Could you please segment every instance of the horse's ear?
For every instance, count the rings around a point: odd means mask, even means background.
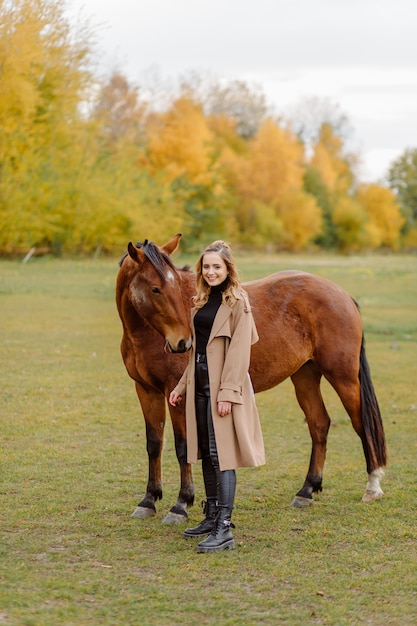
[[[161,249],[169,256],[176,251],[179,245],[179,242],[182,235],[183,234],[179,233],[176,235],[164,245]]]
[[[141,262],[143,253],[130,242],[129,242],[127,250],[129,255],[135,262],[139,263]]]

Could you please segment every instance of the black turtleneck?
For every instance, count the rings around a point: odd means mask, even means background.
[[[228,281],[228,277],[221,284],[211,287],[208,301],[202,308],[198,310],[194,318],[194,323],[196,338],[196,353],[202,354],[206,354],[206,348],[215,317],[222,301],[222,294],[226,287]]]

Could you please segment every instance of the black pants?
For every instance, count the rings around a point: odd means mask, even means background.
[[[212,416],[208,368],[206,362],[197,362],[195,366],[195,402],[198,438],[198,442],[202,459],[202,470],[207,499],[217,499],[219,507],[226,507],[232,509],[233,505],[236,487],[236,475],[235,470],[229,470],[221,471],[220,469]]]

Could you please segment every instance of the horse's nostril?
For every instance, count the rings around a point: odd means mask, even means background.
[[[191,348],[192,342],[191,340],[185,340],[181,339],[178,343],[175,350],[171,347],[170,346],[171,351],[178,353],[182,353],[186,352]]]

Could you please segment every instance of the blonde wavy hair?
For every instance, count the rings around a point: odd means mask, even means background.
[[[216,253],[222,258],[226,265],[228,276],[228,281],[226,289],[222,294],[222,302],[232,308],[235,304],[239,296],[246,293],[241,284],[236,266],[232,254],[230,246],[227,242],[221,240],[217,240],[204,249],[199,258],[196,264],[196,294],[193,298],[194,305],[196,309],[202,308],[208,301],[211,288],[204,279],[202,273],[203,257],[208,253]]]

